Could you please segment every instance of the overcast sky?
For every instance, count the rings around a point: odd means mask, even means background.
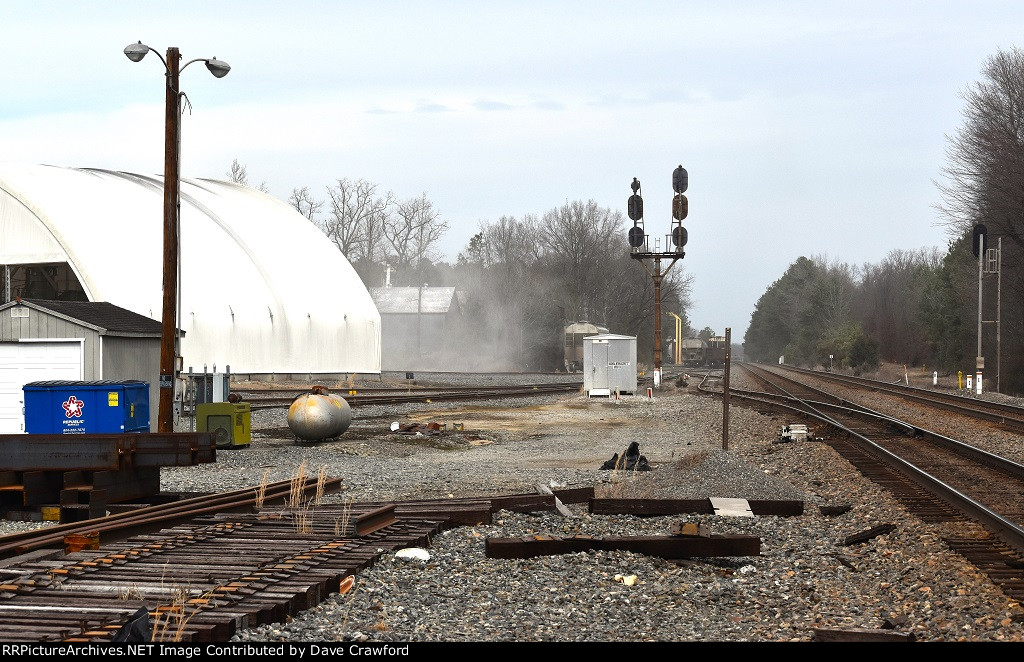
[[[671,227],[671,171],[682,164],[690,173],[687,257],[675,265],[694,277],[692,324],[742,339],[759,296],[800,256],[822,256],[854,264],[877,263],[893,249],[946,248],[947,237],[935,208],[948,139],[960,129],[963,90],[978,80],[987,57],[1024,44],[1024,3],[1017,1],[693,2],[688,0],[611,2],[353,2],[333,1],[72,2],[0,0],[0,160],[160,174],[163,162],[163,67],[153,53],[136,65],[123,56],[124,46],[140,40],[162,54],[173,45],[188,59],[216,57],[232,65],[229,76],[215,80],[199,62],[182,71],[181,86],[192,105],[183,122],[182,175],[223,179],[235,158],[247,167],[250,182],[285,200],[293,189],[308,186],[320,199],[338,178],[365,179],[403,199],[425,193],[450,226],[443,250],[452,261],[484,220],[543,213],[570,200],[590,200],[625,213],[632,177],[641,179],[647,231],[662,236]]]

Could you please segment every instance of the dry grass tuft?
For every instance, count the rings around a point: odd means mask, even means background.
[[[313,501],[314,505],[321,505],[327,478],[327,466],[323,465],[318,472],[315,496]]]
[[[255,505],[257,509],[262,509],[265,501],[266,490],[269,480],[269,476],[270,468],[266,469],[256,492],[255,501]]]
[[[193,591],[189,585],[172,584],[169,589],[170,595],[170,604],[164,605],[158,605],[152,610],[154,614],[151,635],[152,641],[167,642],[180,642],[183,638],[188,623],[192,617],[203,608],[198,604],[206,604],[215,607],[216,602],[213,589],[204,593],[196,600],[192,600]],[[187,608],[190,602],[198,603],[187,613]],[[163,573],[161,579],[161,586],[165,582]]]
[[[346,498],[344,501],[341,516],[335,519],[335,527],[334,531],[336,536],[343,537],[348,529],[351,517],[351,510],[353,502],[351,498]]]
[[[129,586],[123,586],[118,588],[118,600],[141,600],[142,596],[141,592],[137,585],[133,584]]]
[[[300,534],[313,534],[312,519],[309,513],[309,505],[307,502],[306,506],[298,510],[293,513],[296,528],[296,532]]]
[[[297,508],[301,507],[303,500],[303,495],[307,477],[306,470],[306,463],[302,462],[297,469],[290,481],[290,488],[287,506],[291,508]]]

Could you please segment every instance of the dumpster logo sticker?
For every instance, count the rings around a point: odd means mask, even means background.
[[[62,405],[68,417],[81,417],[83,413],[82,410],[84,406],[83,402],[78,400],[73,394]]]

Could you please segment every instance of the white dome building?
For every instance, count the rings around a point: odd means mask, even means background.
[[[184,370],[226,370],[236,374],[277,377],[381,372],[380,316],[371,297],[348,261],[323,233],[295,209],[265,193],[235,183],[205,179],[181,179],[179,322]],[[0,304],[17,298],[108,302],[156,320],[161,319],[163,256],[163,177],[93,169],[0,163]]]

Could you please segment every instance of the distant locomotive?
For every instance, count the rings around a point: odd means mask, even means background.
[[[583,369],[584,353],[584,338],[590,336],[609,333],[608,328],[585,321],[580,321],[564,326],[564,364],[567,372],[578,372]]]
[[[683,340],[680,347],[680,358],[682,365],[689,367],[705,367],[709,368],[724,367],[726,352],[726,339],[722,336],[714,336],[705,341],[694,338]]]
[[[727,349],[725,336],[714,336],[705,341],[705,346],[704,365],[707,367],[724,367]]]

